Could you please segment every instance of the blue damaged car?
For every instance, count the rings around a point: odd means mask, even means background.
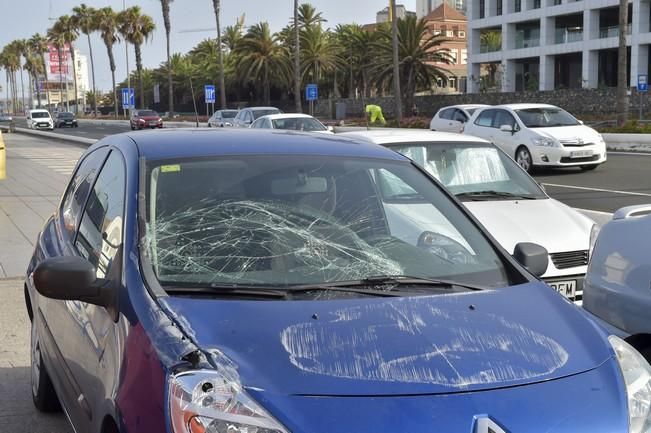
[[[548,253],[536,244],[519,244],[511,258],[452,195],[413,162],[389,149],[339,138],[286,132],[170,130],[108,137],[91,147],[82,157],[56,211],[41,231],[25,283],[26,306],[31,320],[32,392],[36,408],[46,411],[63,409],[77,432],[100,433],[368,433],[648,432],[651,427],[651,368],[635,349],[619,338],[610,335],[536,277],[546,270]]]

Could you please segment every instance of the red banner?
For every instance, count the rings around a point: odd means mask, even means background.
[[[68,75],[69,71],[70,45],[66,44],[65,48],[61,50],[61,59],[59,55],[59,51],[54,45],[50,44],[48,45],[49,57],[49,74],[53,76],[64,75]]]

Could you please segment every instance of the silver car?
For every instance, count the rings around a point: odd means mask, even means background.
[[[615,213],[612,221],[603,226],[597,238],[592,253],[585,281],[583,307],[597,318],[599,322],[613,333],[627,339],[631,343],[649,360],[651,357],[651,205],[625,207]]]
[[[208,127],[229,127],[233,126],[234,119],[238,113],[238,110],[227,110],[219,110],[214,113],[208,122]]]

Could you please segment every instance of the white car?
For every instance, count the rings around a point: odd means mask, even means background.
[[[278,114],[262,116],[255,121],[251,126],[251,128],[260,129],[273,129],[299,131],[325,133],[332,133],[332,130],[324,125],[318,120],[310,115],[293,113],[295,114]]]
[[[438,131],[459,133],[463,132],[465,125],[475,112],[476,111],[489,106],[487,105],[476,104],[478,105],[457,105],[441,108],[432,119],[430,123],[430,129],[433,131]]]
[[[238,113],[238,110],[232,110],[227,109],[223,110],[219,110],[214,113],[208,121],[208,127],[232,127],[235,118]]]
[[[54,122],[48,110],[41,109],[34,109],[28,111],[26,121],[28,129],[45,129],[54,130]]]
[[[501,150],[487,141],[463,135],[439,132],[399,129],[354,132],[339,134],[354,139],[387,146],[410,158],[438,180],[463,203],[509,253],[513,254],[516,244],[524,242],[536,243],[546,248],[550,257],[548,268],[542,277],[548,284],[573,301],[581,302],[583,285],[588,262],[588,253],[591,237],[597,234],[597,225],[583,214],[548,196],[539,184]],[[402,191],[399,198],[409,204],[420,197],[409,196],[409,191]],[[418,224],[418,216],[412,212],[408,217],[414,224]]]
[[[476,112],[464,128],[464,133],[485,139],[495,144],[513,158],[526,170],[530,172],[536,167],[579,167],[584,170],[592,170],[607,160],[606,144],[598,132],[587,126],[559,107],[542,104],[512,104],[486,108]]]

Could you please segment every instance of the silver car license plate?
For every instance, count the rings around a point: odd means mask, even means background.
[[[571,280],[569,281],[565,281],[549,282],[548,285],[561,294],[566,297],[573,299],[576,295],[577,280]]]
[[[583,150],[581,151],[572,151],[570,155],[571,158],[581,158],[590,157],[593,155],[593,151],[591,150]]]

